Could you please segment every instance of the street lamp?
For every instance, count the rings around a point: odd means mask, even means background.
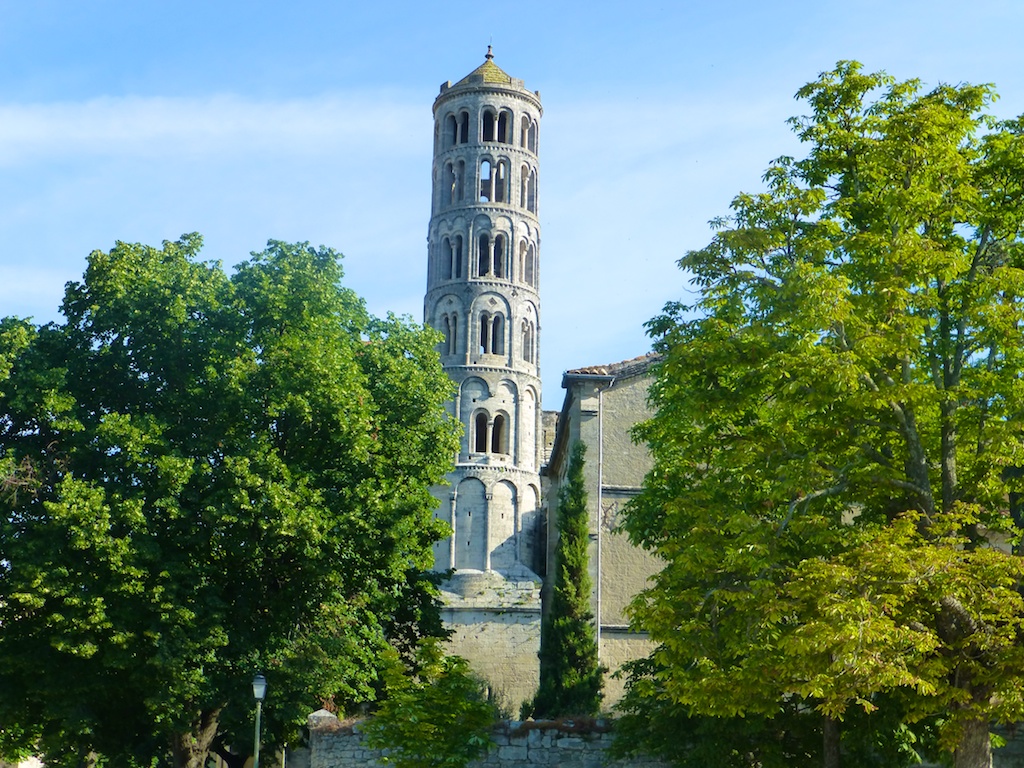
[[[265,677],[261,674],[256,674],[252,681],[252,685],[253,695],[256,702],[255,725],[254,753],[253,768],[259,768],[260,748],[260,733],[261,713],[262,703],[266,696],[267,682]]]

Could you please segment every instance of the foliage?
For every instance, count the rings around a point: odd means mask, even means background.
[[[430,542],[443,532],[433,517],[429,486],[441,480],[457,444],[443,405],[451,386],[436,360],[434,335],[395,318],[373,319],[355,294],[342,286],[339,256],[329,249],[273,242],[227,276],[218,263],[197,261],[198,234],[157,248],[123,243],[90,255],[84,280],[67,284],[62,323],[39,326],[9,318],[0,323],[0,433],[3,520],[0,538],[0,721],[34,724],[48,765],[74,765],[90,751],[120,766],[147,765],[171,751],[175,765],[202,766],[211,745],[250,743],[252,704],[248,682],[256,670],[265,672],[270,684],[264,719],[271,742],[293,737],[308,711],[331,699],[341,706],[373,698],[375,681],[390,639],[400,643],[438,624],[429,596]]]
[[[988,724],[1019,720],[1024,714],[1022,560],[1008,550],[1018,535],[1008,501],[1019,493],[1024,447],[1024,300],[1024,120],[997,122],[983,113],[994,96],[989,86],[940,86],[924,94],[916,81],[899,82],[843,61],[798,92],[812,113],[791,122],[809,151],[805,159],[779,158],[765,174],[767,192],[738,195],[709,245],[680,259],[698,291],[694,306],[672,303],[648,326],[663,359],[650,395],[657,414],[636,431],[650,446],[656,463],[624,523],[633,541],[659,553],[668,564],[632,608],[634,620],[658,642],[651,671],[662,701],[694,714],[769,717],[791,699],[839,721],[894,700],[905,723],[943,712],[942,741],[960,766],[988,764]]]
[[[496,719],[496,711],[486,698],[483,684],[472,675],[465,659],[457,656],[444,656],[436,640],[429,639],[419,644],[413,665],[401,662],[396,652],[389,654],[389,663],[384,672],[385,698],[375,716],[365,727],[368,745],[386,751],[380,762],[403,768],[463,768],[471,761],[487,751],[491,743],[490,733]]]
[[[577,441],[572,448],[565,483],[560,490],[558,500],[558,524],[559,536],[555,551],[555,571],[550,611],[542,626],[539,688],[532,703],[532,712],[535,717],[581,716],[598,714],[601,702],[604,670],[599,664],[594,616],[590,607],[592,583],[589,573],[589,514],[584,476],[585,444]]]
[[[660,681],[664,677],[648,658],[628,663],[630,678],[624,698],[618,703],[612,754],[618,758],[658,755],[679,768],[703,768],[711,764],[723,768],[788,768],[795,765],[821,765],[823,761],[823,716],[795,697],[780,700],[773,712],[747,714],[743,716],[711,716],[697,714],[665,693]],[[879,695],[874,699],[880,705],[869,713],[856,708],[848,713],[841,734],[843,768],[885,768],[914,765],[937,752],[934,718],[909,725],[903,721],[903,711],[899,701]]]

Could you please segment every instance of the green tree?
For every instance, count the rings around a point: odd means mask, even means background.
[[[444,655],[436,639],[428,638],[421,643],[411,661],[402,661],[396,652],[391,652],[384,674],[385,696],[376,714],[365,726],[368,746],[388,750],[380,762],[403,768],[464,768],[471,761],[486,752],[492,743],[490,735],[497,716],[495,708],[487,699],[484,686],[470,671],[466,659]]]
[[[555,571],[550,610],[542,626],[539,687],[532,704],[532,712],[535,717],[590,716],[597,714],[601,705],[604,669],[599,664],[594,616],[590,607],[592,581],[589,572],[589,514],[584,476],[585,444],[577,441],[572,447],[565,483],[558,494],[558,539],[555,550]]]
[[[0,506],[0,721],[23,724],[51,766],[72,766],[87,761],[134,765],[205,766],[208,751],[251,742],[251,675],[262,670],[270,682],[265,731],[271,742],[294,737],[307,712],[328,700],[341,707],[373,698],[385,652],[439,626],[426,571],[432,564],[429,544],[443,532],[433,517],[429,486],[440,481],[458,444],[443,406],[451,387],[434,354],[435,335],[394,318],[374,319],[354,292],[342,287],[339,256],[329,249],[272,242],[228,277],[217,263],[199,262],[200,237],[191,234],[158,248],[123,243],[90,255],[84,280],[67,284],[62,323],[39,326],[9,318],[0,322]]]
[[[694,306],[671,304],[648,327],[663,358],[651,395],[657,414],[636,433],[649,444],[656,462],[624,524],[633,540],[661,554],[667,565],[632,608],[635,621],[659,644],[652,657],[658,695],[692,713],[726,717],[754,714],[772,716],[781,704],[796,699],[821,714],[826,735],[854,712],[897,702],[906,723],[934,714],[942,717],[941,741],[959,768],[991,765],[989,725],[1024,717],[1023,560],[1009,550],[1020,534],[1008,503],[1019,491],[1024,442],[1024,249],[1024,120],[996,121],[985,114],[993,96],[990,86],[940,86],[931,91],[843,62],[797,92],[811,112],[791,122],[809,151],[804,159],[780,158],[765,173],[767,192],[738,195],[710,244],[679,261],[697,288]],[[834,737],[824,747],[825,765],[839,765]]]

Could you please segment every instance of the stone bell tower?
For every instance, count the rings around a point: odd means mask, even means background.
[[[490,46],[484,63],[457,83],[444,82],[434,103],[433,196],[428,235],[428,273],[424,309],[425,322],[444,334],[441,362],[458,388],[449,409],[463,425],[462,443],[448,487],[437,489],[440,517],[452,526],[453,536],[435,545],[436,568],[456,570],[445,591],[446,619],[453,632],[452,645],[514,705],[531,695],[536,684],[540,610],[538,570],[543,559],[540,502],[540,456],[539,285],[538,156],[540,97],[496,66]]]

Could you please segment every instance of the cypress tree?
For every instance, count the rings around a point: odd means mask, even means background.
[[[558,523],[559,537],[555,552],[555,573],[551,609],[542,627],[542,641],[540,655],[540,684],[532,706],[534,717],[589,716],[597,715],[601,702],[604,670],[599,664],[594,615],[590,608],[592,585],[588,567],[589,549],[587,495],[584,479],[585,444],[576,441],[572,449],[565,483],[558,495]]]

